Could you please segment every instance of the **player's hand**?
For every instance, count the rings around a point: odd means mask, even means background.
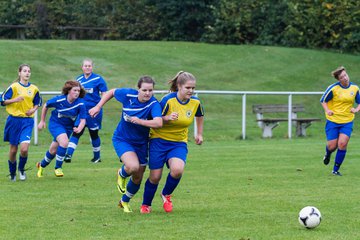
[[[88,111],[89,115],[93,118],[97,116],[101,109],[99,106],[95,106]]]
[[[360,111],[355,108],[351,108],[350,112],[351,110],[351,113],[358,113],[356,112]]]
[[[203,139],[202,135],[197,135],[195,138],[195,142],[197,145],[201,145],[203,143]]]
[[[40,121],[38,125],[38,129],[41,130],[44,128],[46,128],[46,124],[45,121]]]
[[[172,112],[171,114],[167,116],[167,120],[169,121],[174,120],[178,120],[178,113],[176,112]]]
[[[327,110],[326,113],[328,116],[332,116],[334,114],[332,110]]]

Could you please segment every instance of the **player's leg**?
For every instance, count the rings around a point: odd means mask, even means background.
[[[53,141],[50,145],[49,150],[46,152],[44,158],[40,161],[42,162],[37,162],[36,166],[38,169],[37,173],[37,177],[43,177],[43,169],[50,164],[50,163],[55,157],[58,146],[58,142],[57,141]]]
[[[100,152],[101,148],[101,141],[98,133],[99,131],[99,129],[90,129],[89,127],[89,132],[91,140],[93,151],[93,158],[91,161],[91,162],[96,163],[101,162]]]
[[[140,212],[144,214],[150,213],[151,209],[152,201],[154,197],[158,187],[159,182],[161,178],[163,168],[159,168],[161,169],[151,169],[150,172],[149,178],[146,180],[144,189],[142,206],[141,207]]]
[[[55,175],[58,177],[62,177],[63,175],[62,166],[63,162],[66,152],[67,147],[69,142],[68,136],[66,133],[62,133],[56,137],[57,142],[59,143],[58,147],[56,151],[56,158],[55,171]]]
[[[68,144],[67,149],[66,155],[64,159],[65,162],[70,163],[75,150],[76,150],[80,137],[83,135],[85,128],[85,126],[82,131],[79,133],[77,133],[73,132],[71,136]]]
[[[18,148],[18,146],[16,145],[12,145],[10,142],[9,153],[9,158],[8,162],[10,178],[11,181],[16,181],[16,169],[17,165],[16,156]]]
[[[344,160],[346,155],[348,142],[349,142],[352,131],[353,123],[348,123],[341,127],[338,142],[338,149],[336,154],[335,161],[333,169],[333,174],[337,175],[341,175],[339,171],[340,167],[342,164]]]
[[[337,148],[338,144],[339,130],[338,124],[334,123],[330,121],[327,121],[325,126],[325,130],[326,134],[327,142],[325,154],[323,158],[323,162],[326,166],[327,165],[329,164],[332,152],[334,152]]]
[[[19,163],[18,167],[20,179],[21,180],[23,181],[26,180],[25,167],[28,157],[28,153],[30,145],[33,127],[34,126],[34,122],[33,118],[24,118],[22,126],[22,128],[20,136],[20,144]]]

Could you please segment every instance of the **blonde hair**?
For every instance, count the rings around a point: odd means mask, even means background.
[[[170,85],[170,92],[174,92],[178,91],[178,85],[182,86],[183,85],[188,81],[196,81],[196,79],[191,73],[182,71],[179,71],[175,76],[174,78],[168,81],[168,82]]]
[[[334,78],[338,80],[340,74],[344,71],[346,71],[345,67],[341,66],[339,67],[333,71],[332,70],[331,74]]]

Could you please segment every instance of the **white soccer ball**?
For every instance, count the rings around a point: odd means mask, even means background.
[[[319,210],[316,207],[312,206],[306,206],[299,212],[299,216],[298,219],[300,224],[305,227],[309,229],[317,227],[320,224],[321,220],[321,214]]]

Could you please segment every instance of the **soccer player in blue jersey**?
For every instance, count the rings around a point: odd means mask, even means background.
[[[117,176],[118,176],[117,185],[118,189],[123,196],[119,202],[119,206],[123,208],[125,212],[132,212],[129,203],[130,199],[136,194],[139,189],[147,163],[149,134],[150,128],[158,128],[162,126],[161,108],[153,93],[155,82],[150,76],[144,76],[139,79],[137,86],[138,90],[127,88],[123,88],[113,89],[106,93],[98,104],[88,112],[93,118],[100,112],[103,105],[113,97],[123,105],[121,118],[119,123],[114,132],[112,140],[116,153],[123,165],[118,171]],[[127,184],[126,182],[128,176],[131,176]]]
[[[6,106],[6,110],[9,115],[6,121],[4,132],[4,141],[9,143],[10,147],[9,154],[9,158],[8,162],[11,181],[16,181],[16,170],[17,164],[16,157],[18,149],[18,145],[20,144],[19,164],[18,163],[19,179],[23,181],[26,180],[25,166],[28,158],[28,152],[34,124],[34,114],[42,102],[40,95],[39,90],[36,86],[29,82],[31,74],[31,70],[29,64],[21,64],[18,69],[18,79],[4,91],[1,97],[1,105]]]
[[[107,85],[103,77],[93,72],[93,61],[90,59],[84,59],[82,66],[83,73],[76,79],[84,88],[86,92],[84,99],[87,112],[97,104],[100,100],[102,95],[108,90]],[[86,125],[89,131],[90,136],[93,149],[93,157],[91,161],[92,163],[96,163],[101,162],[100,153],[101,144],[101,140],[98,133],[101,128],[102,118],[103,114],[102,110],[95,118],[91,118],[88,114],[86,120]],[[71,137],[69,143],[66,155],[64,161],[70,163],[75,150],[78,144],[80,138],[83,134],[85,129],[78,133],[74,132]]]
[[[62,95],[54,97],[47,101],[42,110],[41,119],[38,125],[38,129],[40,130],[46,127],[45,118],[49,108],[53,108],[49,121],[49,130],[53,138],[52,142],[42,161],[37,163],[36,165],[38,169],[37,176],[39,177],[43,177],[43,170],[56,156],[55,171],[55,177],[63,177],[63,173],[62,166],[69,140],[69,137],[72,132],[78,133],[82,131],[86,123],[86,111],[85,104],[82,98],[84,97],[85,91],[79,82],[71,80],[68,80],[64,85],[62,89]],[[74,126],[77,118],[80,118],[78,126]]]
[[[164,123],[162,128],[155,129],[151,129],[150,133],[149,154],[149,163],[150,175],[145,184],[145,188],[143,197],[143,201],[140,212],[146,214],[151,212],[151,205],[162,175],[164,163],[171,170],[167,176],[166,182],[161,194],[163,202],[163,207],[166,212],[171,212],[173,208],[171,199],[171,195],[179,183],[185,168],[188,150],[187,146],[188,136],[188,129],[195,117],[197,126],[197,131],[195,137],[195,143],[201,145],[203,141],[203,118],[204,114],[202,106],[199,99],[193,96],[196,84],[196,79],[191,73],[180,71],[173,79],[169,81],[171,85],[170,89],[171,93],[163,97],[160,103],[162,110],[162,118]]]
[[[320,102],[325,111],[326,121],[325,129],[327,140],[326,152],[322,162],[326,165],[328,165],[330,161],[331,153],[337,149],[334,166],[333,167],[332,174],[339,176],[343,175],[339,171],[339,170],[345,158],[347,147],[353,128],[353,122],[355,115],[360,109],[360,102],[359,87],[351,82],[345,68],[344,67],[340,67],[332,72],[332,76],[339,81],[328,87],[322,96]],[[354,103],[358,104],[354,109]]]

